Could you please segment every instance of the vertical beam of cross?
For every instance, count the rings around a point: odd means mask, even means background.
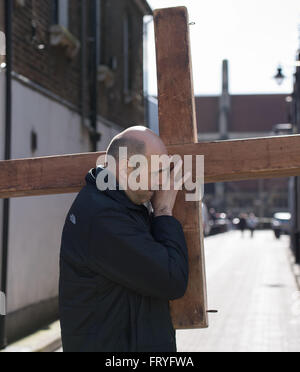
[[[159,120],[160,136],[167,145],[184,145],[198,142],[191,58],[188,13],[185,7],[158,9],[154,13],[157,59],[158,88],[159,94]],[[208,326],[206,285],[204,255],[204,245],[202,219],[202,202],[185,202],[185,191],[179,193],[175,208],[174,215],[183,225],[189,251],[190,273],[188,290],[184,298],[171,303],[171,311],[174,325],[176,329],[198,328],[204,328]]]

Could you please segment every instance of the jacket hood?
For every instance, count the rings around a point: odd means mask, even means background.
[[[116,182],[116,190],[110,190],[108,189],[104,191],[101,191],[97,189],[98,191],[103,193],[109,197],[117,201],[122,204],[131,209],[138,210],[143,210],[146,208],[150,213],[151,209],[151,202],[150,204],[150,208],[149,210],[149,206],[143,205],[137,205],[135,204],[129,199],[124,190],[120,189],[120,187],[117,181]],[[99,173],[103,171],[105,169],[101,166],[96,167],[98,168],[94,168],[90,170],[86,177],[86,183],[92,185],[97,188],[96,179]]]

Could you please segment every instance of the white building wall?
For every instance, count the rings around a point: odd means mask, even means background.
[[[72,194],[11,199],[9,242],[8,285],[7,291],[8,313],[11,313],[31,305],[56,297],[58,293],[59,259],[60,242],[62,230],[66,214],[76,196]],[[32,157],[30,142],[31,131],[35,130],[38,136],[38,148],[33,156],[43,156],[88,152],[90,148],[89,136],[86,129],[82,129],[80,115],[61,104],[32,89],[16,80],[13,80],[12,144],[12,159]],[[99,150],[104,150],[114,135],[120,132],[121,128],[98,123],[99,130],[102,134],[102,139],[99,145]]]

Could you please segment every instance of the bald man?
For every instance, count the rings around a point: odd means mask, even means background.
[[[185,294],[188,282],[188,256],[186,243],[181,224],[173,216],[173,210],[178,191],[174,190],[174,183],[169,190],[161,190],[163,166],[159,169],[152,169],[151,165],[152,155],[169,155],[163,141],[154,133],[145,127],[133,127],[116,136],[109,145],[105,164],[91,170],[86,177],[86,185],[81,191],[72,206],[67,216],[62,236],[60,264],[60,291],[59,298],[63,348],[65,352],[177,352],[175,333],[170,315],[169,301],[181,298]],[[130,187],[130,175],[137,169],[128,162],[133,155],[143,155],[147,161],[147,167],[141,167],[140,177],[148,176],[148,188],[136,190]],[[116,188],[101,191],[97,185],[97,178],[105,171],[115,179]],[[126,148],[128,156],[120,156],[120,148]],[[109,158],[115,159],[116,168],[110,166]],[[155,172],[156,185],[151,183],[152,172]]]

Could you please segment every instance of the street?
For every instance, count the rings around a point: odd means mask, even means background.
[[[210,310],[218,310],[219,314],[210,314],[210,328],[202,330],[177,331],[178,352],[300,352],[300,319],[299,290],[292,272],[289,259],[289,238],[285,236],[280,240],[276,240],[272,231],[259,231],[255,233],[254,239],[250,239],[250,232],[246,232],[243,239],[239,230],[207,238],[205,243],[208,289],[208,301]]]

